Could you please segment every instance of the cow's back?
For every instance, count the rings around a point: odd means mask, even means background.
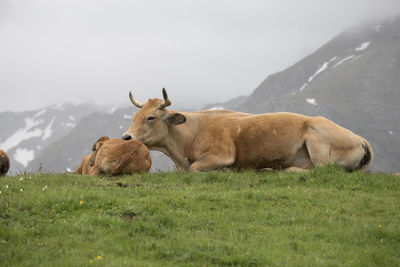
[[[96,164],[101,171],[105,173],[110,173],[114,175],[126,174],[130,174],[136,172],[148,171],[151,166],[151,160],[150,153],[147,147],[142,143],[138,140],[132,140],[126,141],[118,138],[114,138],[104,142],[102,146],[99,150],[96,159]]]

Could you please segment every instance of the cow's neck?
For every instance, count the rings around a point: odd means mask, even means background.
[[[151,148],[151,149],[160,151],[170,157],[174,162],[177,168],[183,170],[189,170],[190,164],[189,157],[188,153],[199,127],[197,116],[190,113],[182,113],[187,117],[187,122],[181,125],[171,126],[169,130],[169,136],[163,142],[156,146]]]
[[[152,150],[156,150],[162,152],[166,155],[171,158],[175,165],[178,170],[188,170],[190,166],[190,164],[183,155],[179,153],[177,149],[171,149],[159,146],[157,147],[153,147]]]

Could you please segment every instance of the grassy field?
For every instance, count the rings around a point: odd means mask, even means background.
[[[211,265],[274,266],[400,266],[400,178],[382,174],[346,173],[334,166],[327,166],[304,174],[241,172],[221,172],[191,173],[177,172],[136,175],[116,178],[53,174],[32,174],[10,177],[0,177],[0,266],[188,266]]]

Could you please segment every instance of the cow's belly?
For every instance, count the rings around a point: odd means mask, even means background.
[[[291,166],[290,162],[292,157],[283,157],[285,156],[277,157],[273,158],[260,155],[260,156],[255,157],[243,158],[238,157],[232,167],[236,169],[259,169],[268,168],[279,169],[283,169],[287,168]]]
[[[242,141],[237,147],[236,154],[236,159],[233,167],[239,169],[245,169],[249,168],[258,169],[268,168],[279,169],[283,169],[294,166],[304,168],[309,164],[310,160],[306,149],[302,141],[295,137],[283,141],[278,137],[268,136],[263,139]]]

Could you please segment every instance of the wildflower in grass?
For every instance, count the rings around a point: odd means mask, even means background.
[[[23,192],[23,189],[21,187],[20,192]]]
[[[29,180],[30,179],[33,177],[29,176]]]
[[[89,263],[93,263],[93,260],[91,259],[90,258]]]
[[[101,260],[101,256],[100,255],[96,257],[98,258],[96,259]]]
[[[8,189],[10,187],[7,185],[5,185],[5,188]]]
[[[84,203],[82,200],[78,203],[81,205]]]
[[[25,178],[21,177],[19,179],[20,181],[24,181],[22,180]]]
[[[382,228],[382,225],[378,225],[379,228]]]
[[[0,190],[0,195],[2,193]]]

